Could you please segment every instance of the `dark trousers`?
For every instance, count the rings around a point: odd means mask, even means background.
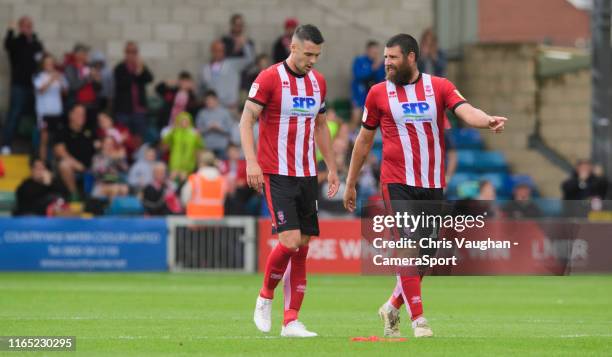
[[[12,142],[18,122],[21,116],[27,112],[31,112],[33,108],[28,108],[28,104],[32,104],[33,90],[24,86],[16,84],[11,84],[9,108],[7,116],[4,124],[2,142],[2,146],[11,146]]]

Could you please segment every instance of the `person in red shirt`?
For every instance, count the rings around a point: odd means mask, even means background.
[[[449,80],[418,71],[419,48],[417,42],[411,35],[399,34],[389,39],[384,50],[386,81],[373,86],[368,93],[362,118],[362,127],[354,145],[343,201],[346,209],[352,212],[356,206],[356,184],[358,176],[372,146],[377,127],[381,128],[383,140],[383,155],[381,171],[381,181],[384,201],[387,211],[408,211],[415,206],[414,201],[434,201],[422,204],[432,210],[432,204],[443,199],[443,189],[446,185],[444,171],[444,110],[451,110],[468,125],[477,128],[487,128],[497,133],[504,129],[506,118],[490,115],[470,105]],[[424,317],[421,299],[421,271],[410,269],[410,274],[405,270],[398,274],[396,287],[390,299],[380,308],[379,313],[385,324],[385,336],[399,336],[399,309],[405,302],[414,330],[415,337],[426,337],[434,335]]]
[[[333,197],[338,191],[339,181],[331,144],[331,136],[326,122],[325,109],[326,83],[324,77],[313,68],[318,60],[324,40],[318,28],[312,25],[303,25],[296,29],[292,39],[290,56],[283,62],[275,64],[260,73],[251,87],[243,112],[240,125],[241,139],[247,165],[247,181],[250,187],[261,190],[263,185],[272,220],[273,232],[279,234],[279,242],[268,257],[264,274],[263,286],[257,299],[254,320],[257,328],[264,332],[269,332],[271,327],[271,306],[275,288],[284,275],[285,295],[285,307],[284,320],[281,337],[310,337],[318,335],[308,330],[297,319],[306,287],[306,260],[310,237],[319,235],[316,197],[318,190],[315,155],[315,140],[328,168],[329,198]],[[254,146],[253,126],[259,117],[259,140],[256,156]]]

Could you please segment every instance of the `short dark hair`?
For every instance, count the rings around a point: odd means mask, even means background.
[[[230,20],[230,24],[234,24],[236,20],[241,19],[243,18],[242,14],[239,13],[235,13],[231,15]]]
[[[404,56],[407,56],[412,51],[415,55],[415,60],[419,58],[419,48],[418,43],[415,38],[407,34],[402,33],[396,35],[392,37],[387,41],[386,46],[388,48],[396,46],[399,46]]]
[[[178,78],[181,80],[191,80],[192,78],[191,74],[187,71],[183,71],[179,72]]]
[[[310,41],[317,45],[323,44],[324,39],[319,29],[315,26],[311,24],[306,24],[304,25],[300,25],[294,32],[295,37],[302,41]]]
[[[379,46],[379,42],[374,40],[370,40],[368,41],[367,41],[366,45],[366,49],[368,49],[375,46]]]
[[[218,97],[217,92],[211,89],[210,90],[206,90],[203,95],[204,98],[211,97],[219,98]]]

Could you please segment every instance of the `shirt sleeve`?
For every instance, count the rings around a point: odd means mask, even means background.
[[[467,101],[459,91],[458,91],[453,83],[446,79],[443,79],[442,84],[443,101],[446,108],[454,112],[457,107],[464,103],[467,103]]]
[[[44,83],[45,76],[41,73],[34,77],[33,83],[36,90],[40,90],[42,87],[42,86]]]
[[[320,82],[321,94],[321,103],[319,111],[319,114],[325,113],[327,109],[326,106],[326,95],[327,89],[326,80],[321,75],[320,78],[316,79]]]
[[[377,92],[376,87],[373,87],[368,93],[363,111],[362,120],[362,126],[367,129],[372,130],[377,129],[380,123],[380,118],[379,109],[377,103]]]
[[[263,107],[267,105],[272,95],[273,89],[273,72],[269,70],[265,70],[260,73],[252,84],[249,91],[247,99]]]

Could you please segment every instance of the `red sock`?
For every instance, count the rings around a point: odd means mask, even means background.
[[[406,306],[411,319],[411,320],[415,320],[423,314],[423,308],[421,298],[421,281],[419,276],[400,276],[399,279],[401,284],[403,299],[407,304]]]
[[[391,305],[397,309],[400,309],[401,307],[404,303],[404,299],[403,299],[401,282],[398,278],[396,284],[396,285],[388,301]]]
[[[285,274],[284,281],[285,302],[284,325],[286,325],[290,322],[296,320],[303,301],[307,282],[306,277],[306,260],[309,248],[308,246],[303,246],[291,257],[291,261]]]
[[[290,259],[296,252],[284,246],[279,242],[269,255],[265,267],[264,279],[262,288],[260,292],[260,296],[267,299],[272,299],[274,296],[274,290],[282,278]]]

